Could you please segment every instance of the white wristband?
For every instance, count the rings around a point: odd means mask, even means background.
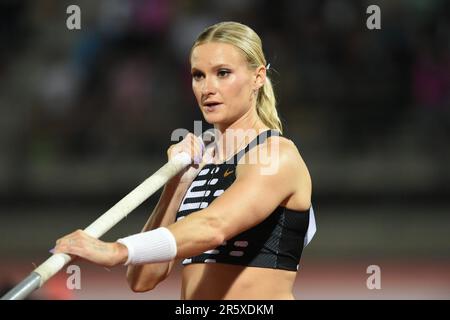
[[[161,227],[154,230],[149,231],[118,239],[117,242],[118,242],[126,246],[128,250],[128,258],[125,265],[136,265],[149,263],[166,262],[173,260],[176,256],[177,252],[177,246],[176,241],[172,233],[166,227]]]

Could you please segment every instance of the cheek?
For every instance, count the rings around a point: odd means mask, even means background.
[[[246,79],[238,78],[234,78],[229,84],[226,89],[229,97],[234,100],[239,100],[247,96],[249,91],[249,81]]]

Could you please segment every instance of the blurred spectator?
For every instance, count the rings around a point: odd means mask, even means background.
[[[21,158],[26,153],[47,162],[85,159],[88,166],[90,159],[128,157],[131,163],[145,157],[163,157],[172,130],[180,127],[193,130],[193,121],[202,119],[192,93],[188,54],[195,36],[206,26],[222,20],[240,20],[254,27],[265,39],[265,50],[272,69],[269,73],[273,80],[279,104],[279,111],[289,134],[314,148],[315,155],[327,154],[327,158],[370,157],[372,151],[399,150],[403,147],[396,135],[415,136],[419,127],[422,144],[414,144],[414,152],[421,152],[421,148],[444,148],[449,136],[449,37],[448,1],[382,2],[382,30],[370,31],[366,28],[366,3],[343,0],[290,2],[286,1],[234,1],[104,0],[97,2],[82,0],[77,2],[82,10],[82,30],[74,32],[65,28],[66,8],[70,1],[3,1],[0,5],[0,80],[9,86],[0,86],[1,100],[18,106],[3,112],[0,116],[21,119],[25,113],[30,120],[10,122],[0,127],[3,141],[20,141],[20,151],[9,152],[12,142],[0,146],[4,163],[22,164],[8,167],[8,172],[24,172]],[[30,175],[9,173],[10,177],[26,177]],[[5,73],[6,67],[14,72]]]

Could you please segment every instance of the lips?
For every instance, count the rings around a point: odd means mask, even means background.
[[[205,102],[203,105],[205,111],[210,112],[215,111],[218,107],[222,105],[222,103],[213,101],[209,101],[211,102]]]
[[[203,105],[207,107],[213,107],[218,105],[222,103],[214,101],[206,101],[208,102],[204,102]]]

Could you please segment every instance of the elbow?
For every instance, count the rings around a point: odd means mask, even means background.
[[[134,293],[142,293],[153,290],[156,287],[157,283],[153,283],[147,284],[149,283],[144,284],[140,283],[130,283],[129,285],[131,289]]]
[[[129,286],[132,291],[136,293],[141,293],[153,290],[162,280],[155,281],[152,279],[150,279],[144,282],[142,281],[128,281]]]
[[[140,279],[140,277],[136,277],[132,272],[128,272],[127,275],[127,281],[130,288],[133,292],[137,293],[141,293],[153,290],[157,285],[165,279],[165,276],[156,276],[148,277],[145,279]]]
[[[149,287],[145,286],[142,284],[138,282],[132,283],[128,282],[130,283],[128,283],[131,290],[135,293],[143,293],[151,290],[155,287]]]

